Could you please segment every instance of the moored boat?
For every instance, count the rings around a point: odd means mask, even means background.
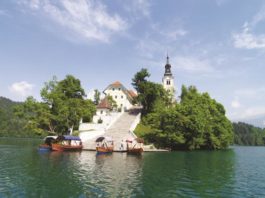
[[[55,151],[81,151],[83,148],[82,142],[80,138],[81,137],[68,135],[64,135],[62,136],[58,136],[56,140],[56,142],[52,143],[52,150]]]
[[[38,150],[41,151],[51,151],[52,149],[52,143],[55,142],[55,141],[58,136],[48,136],[44,138],[44,144],[39,145]]]
[[[96,139],[97,146],[96,147],[97,154],[103,154],[112,153],[114,148],[114,146],[113,141],[111,137],[106,137],[102,136]]]
[[[127,146],[127,152],[128,154],[132,154],[141,155],[143,151],[142,145],[144,142],[142,138],[136,138],[132,140],[126,140]]]

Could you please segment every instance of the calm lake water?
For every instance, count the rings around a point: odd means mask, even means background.
[[[144,153],[142,157],[136,156],[129,156],[125,153],[114,153],[111,155],[104,155],[96,156],[95,152],[91,152],[87,151],[62,153],[58,152],[37,152],[37,146],[40,142],[35,140],[15,139],[0,139],[0,197],[50,197],[74,197],[147,197],[241,197],[265,197],[265,147],[234,147],[225,151],[207,151],[158,153]]]

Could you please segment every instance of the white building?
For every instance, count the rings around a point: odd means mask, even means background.
[[[97,106],[97,110],[96,115],[93,116],[93,122],[91,123],[84,123],[81,121],[79,125],[80,138],[81,138],[83,142],[85,142],[92,139],[104,134],[112,125],[112,124],[116,122],[124,112],[125,111],[129,109],[133,106],[133,98],[137,96],[137,95],[134,91],[128,90],[119,82],[118,81],[109,85],[103,92],[105,95],[104,99],[101,100]],[[117,104],[117,107],[120,108],[121,112],[115,111],[113,111],[112,107],[107,97],[108,95],[112,96],[113,100],[115,100]],[[140,120],[140,116],[139,118],[135,118]]]
[[[127,90],[119,81],[116,81],[108,86],[103,92],[106,96],[108,95],[112,96],[112,98],[116,101],[118,110],[120,107],[121,111],[125,111],[129,109],[133,106],[133,98],[137,96],[135,92],[131,90]]]

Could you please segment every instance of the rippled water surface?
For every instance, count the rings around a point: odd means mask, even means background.
[[[102,155],[96,156],[95,152],[84,151],[82,152],[69,152],[65,153],[55,152],[38,152],[36,148],[39,142],[35,140],[15,139],[0,139],[0,197],[70,197],[185,197],[265,197],[265,147],[234,147],[225,151],[215,151],[209,152],[205,151],[185,152],[155,153],[144,153],[142,157],[136,156],[130,156],[125,153],[114,153],[111,155]]]

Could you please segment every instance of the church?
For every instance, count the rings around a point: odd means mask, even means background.
[[[106,114],[110,109],[111,108],[109,104],[106,100],[106,96],[111,96],[115,101],[117,105],[117,109],[121,111],[125,111],[133,107],[133,99],[138,95],[133,90],[129,90],[123,85],[118,81],[114,82],[109,85],[107,87],[103,92],[105,94],[105,98],[101,101],[97,107],[98,111],[100,111],[96,114]],[[165,67],[165,71],[164,75],[162,79],[162,84],[165,90],[169,92],[173,99],[172,100],[174,101],[175,90],[174,83],[174,77],[171,71],[171,65],[169,62],[169,58],[167,54],[167,58]]]
[[[106,114],[110,109],[111,108],[109,104],[106,100],[106,98],[108,95],[112,97],[115,101],[117,105],[117,109],[121,111],[125,111],[133,107],[133,99],[138,96],[137,95],[133,90],[129,90],[123,85],[118,81],[117,81],[107,86],[103,92],[105,95],[104,99],[102,100],[101,101],[97,107],[98,111],[97,114]],[[174,77],[171,71],[171,65],[169,62],[169,58],[167,54],[166,60],[165,71],[162,80],[162,84],[165,90],[169,92],[172,98],[172,101],[175,101],[174,97],[175,93],[174,81]]]
[[[141,114],[138,110],[136,115],[133,110],[139,109],[139,107],[135,107],[135,98],[137,97],[137,93],[132,90],[128,90],[121,82],[117,81],[112,83],[105,88],[103,92],[105,96],[99,103],[97,107],[96,115],[93,116],[93,120],[89,123],[84,123],[81,119],[79,127],[80,137],[83,142],[89,142],[84,146],[88,149],[93,149],[93,139],[101,135],[109,135],[115,138],[118,145],[123,137],[130,136],[136,137],[133,132],[135,128],[140,121],[141,117]],[[165,67],[165,71],[162,80],[162,84],[165,90],[169,92],[172,97],[172,102],[174,102],[175,91],[174,84],[174,77],[171,70],[171,65],[169,62],[169,57],[167,56]],[[114,108],[108,98],[109,95],[116,103],[116,107]]]

